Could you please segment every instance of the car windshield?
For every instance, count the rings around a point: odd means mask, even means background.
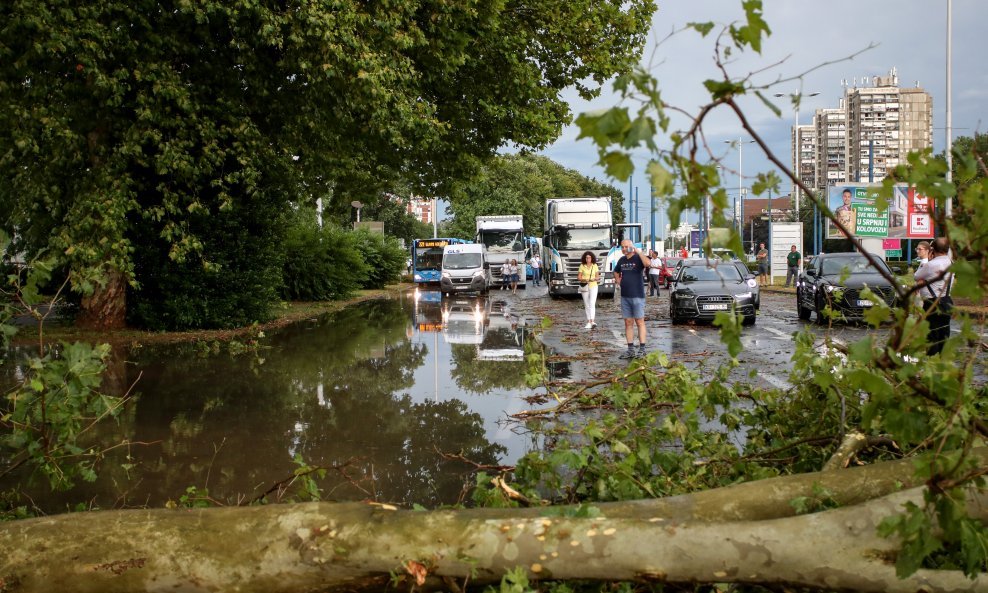
[[[822,275],[838,275],[843,274],[846,268],[848,274],[860,274],[862,273],[873,274],[878,272],[863,255],[858,257],[847,257],[826,259],[822,261]],[[883,267],[882,271],[889,273],[883,262]]]
[[[482,256],[478,253],[449,253],[444,256],[443,268],[453,270],[464,269],[472,269],[481,267],[482,263]]]
[[[678,263],[683,259],[681,258],[669,257],[665,259],[665,266],[672,268],[676,267]]]
[[[575,228],[557,229],[554,239],[556,249],[567,249],[571,250],[578,249],[605,249],[610,247],[610,230],[607,226],[603,228]]]
[[[688,283],[691,282],[710,281],[721,282],[737,282],[742,280],[740,273],[734,266],[725,265],[714,268],[703,266],[688,266],[683,268],[680,276],[679,281]]]

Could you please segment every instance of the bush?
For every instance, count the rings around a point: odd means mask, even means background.
[[[281,280],[279,269],[283,258],[284,216],[277,198],[260,194],[228,210],[219,210],[188,218],[190,234],[201,241],[201,248],[185,258],[172,258],[173,243],[162,237],[159,230],[146,220],[134,221],[132,244],[142,246],[134,251],[135,279],[139,284],[128,292],[128,323],[132,326],[155,330],[211,329],[247,326],[270,318],[270,307],[278,298],[277,290]]]
[[[281,297],[287,300],[337,300],[347,298],[365,284],[370,268],[361,253],[362,248],[357,234],[337,227],[327,225],[321,228],[313,222],[297,222],[289,230],[285,245],[285,257],[282,270],[282,282]]]
[[[354,232],[363,260],[368,264],[369,270],[366,277],[361,286],[366,289],[375,289],[382,288],[387,284],[398,280],[405,268],[406,252],[394,237],[368,231],[364,228]]]

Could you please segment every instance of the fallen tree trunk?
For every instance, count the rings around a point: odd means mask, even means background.
[[[597,505],[603,515],[592,519],[557,516],[565,509],[487,509],[421,512],[401,511],[383,505],[317,503],[186,510],[137,510],[69,514],[0,524],[0,592],[100,592],[237,590],[243,592],[349,591],[382,589],[395,573],[426,588],[452,588],[450,583],[496,583],[507,570],[524,566],[531,579],[578,579],[647,581],[678,583],[716,582],[784,584],[840,590],[906,592],[988,591],[988,576],[972,580],[955,571],[921,571],[903,581],[896,577],[893,562],[897,542],[877,537],[876,526],[885,517],[899,512],[904,501],[921,502],[923,490],[916,488],[848,507],[795,517],[740,521],[696,519],[683,496],[675,513],[664,500]],[[747,496],[769,495],[789,478],[749,483]],[[969,507],[974,517],[988,519],[985,494],[975,492]]]

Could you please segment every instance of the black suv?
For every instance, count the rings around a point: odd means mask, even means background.
[[[860,253],[847,253],[823,254],[814,257],[807,269],[799,276],[796,286],[796,301],[799,318],[806,321],[814,311],[819,324],[828,321],[822,313],[827,305],[847,319],[861,319],[866,310],[875,305],[872,301],[862,298],[862,290],[866,287],[890,306],[896,305],[896,292],[894,286]],[[879,268],[890,277],[895,276],[884,261],[878,259]]]

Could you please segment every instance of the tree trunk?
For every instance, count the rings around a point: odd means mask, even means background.
[[[77,327],[98,330],[107,330],[124,328],[126,324],[126,292],[127,284],[123,275],[117,270],[110,268],[106,273],[105,282],[102,286],[97,284],[91,294],[83,297],[81,303],[80,311],[76,321]]]
[[[142,510],[78,513],[0,524],[0,592],[99,592],[236,590],[242,592],[350,591],[384,589],[393,574],[403,577],[406,589],[419,578],[420,588],[450,590],[454,585],[496,583],[509,569],[524,567],[530,579],[658,581],[672,583],[759,583],[866,592],[988,591],[988,576],[969,579],[956,571],[921,571],[902,581],[895,576],[893,561],[898,542],[877,536],[876,527],[884,517],[898,513],[906,500],[921,504],[922,488],[897,492],[854,505],[795,517],[787,502],[774,505],[776,519],[762,501],[790,495],[825,480],[833,483],[837,497],[869,485],[869,469],[886,470],[891,463],[862,468],[767,480],[672,499],[596,505],[602,514],[594,518],[566,517],[566,508],[490,509],[421,512],[401,511],[383,505],[317,503],[186,510]],[[987,494],[971,493],[970,514],[983,521],[988,519]],[[722,513],[714,512],[719,498]]]

